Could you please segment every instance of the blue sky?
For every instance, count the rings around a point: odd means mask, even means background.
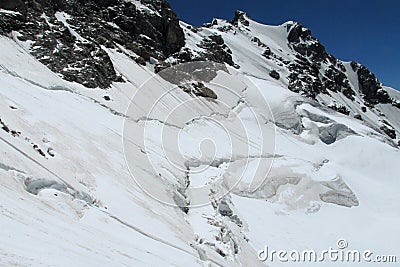
[[[231,20],[236,9],[245,11],[255,20],[266,24],[275,25],[290,20],[298,21],[310,29],[315,37],[319,39],[325,46],[328,52],[340,59],[347,61],[354,60],[366,65],[384,84],[400,90],[400,0],[390,0],[375,1],[367,0],[338,0],[334,1],[322,0],[201,0],[168,0],[182,21],[198,26],[210,21],[215,17]]]

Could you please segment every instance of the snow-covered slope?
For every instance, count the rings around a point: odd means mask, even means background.
[[[111,62],[112,71],[107,70],[108,79],[92,74],[103,67],[81,66],[94,83],[80,82],[79,69],[72,69],[75,63],[60,72],[37,52],[46,53],[46,48],[32,46],[32,41],[21,38],[28,28],[6,32],[8,22],[21,15],[22,11],[0,11],[2,34],[0,41],[0,175],[0,266],[264,266],[256,256],[266,245],[271,249],[322,250],[336,247],[337,239],[346,238],[350,249],[374,251],[374,255],[399,255],[400,200],[398,176],[400,120],[400,93],[382,85],[359,64],[342,62],[327,54],[302,26],[292,21],[278,26],[261,25],[239,11],[233,21],[216,20],[198,29],[180,21],[186,42],[176,53],[178,42],[172,37],[167,37],[163,48],[149,41],[151,56],[143,58],[125,44],[118,43],[112,33],[113,45],[100,44],[73,23],[77,23],[63,6],[56,11],[46,9],[40,19],[41,23],[60,23],[45,29],[57,37],[57,27],[64,27],[74,38],[76,52],[86,42],[94,42],[90,62]],[[163,1],[124,1],[123,7],[136,6],[134,15],[156,25],[165,12],[171,16]],[[119,25],[122,14],[113,26],[120,36],[124,34]],[[212,58],[220,63],[188,61]],[[266,263],[271,266],[289,265],[276,261]],[[121,10],[120,1],[109,1],[119,6],[108,11]],[[108,89],[88,88],[95,84],[105,88],[110,82]],[[355,266],[341,261],[340,266]],[[105,14],[101,25],[108,23]],[[159,32],[147,33],[159,37]]]

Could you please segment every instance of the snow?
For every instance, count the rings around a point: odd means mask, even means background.
[[[0,7],[0,13],[6,14],[17,15],[21,15],[21,14],[20,12],[16,12],[16,11],[1,9]]]
[[[151,14],[161,17],[161,15],[156,11],[148,7],[139,0],[125,0],[125,2],[129,2],[134,4],[136,7],[137,8],[142,11]]]
[[[320,104],[335,102],[345,105],[354,113],[361,109],[361,94],[352,102],[337,93],[312,101],[288,90],[285,72],[276,62],[268,61],[261,56],[263,50],[250,40],[256,36],[277,54],[291,61],[292,57],[286,43],[286,25],[266,26],[250,20],[249,30],[220,32],[215,26],[195,33],[185,28],[188,48],[200,51],[196,45],[207,35],[219,33],[232,50],[234,61],[241,64],[240,70],[219,71],[216,77],[204,84],[218,95],[217,100],[194,97],[154,74],[150,66],[137,65],[129,56],[136,56],[130,51],[105,48],[117,71],[126,82],[113,84],[107,91],[87,89],[78,84],[64,81],[28,53],[29,49],[14,38],[0,37],[0,118],[9,128],[22,132],[16,137],[0,128],[1,158],[0,217],[0,265],[47,266],[264,266],[257,258],[257,251],[267,245],[274,249],[326,249],[344,237],[353,249],[370,249],[377,253],[399,255],[400,196],[397,191],[399,148],[378,130],[381,117],[375,109],[362,113],[363,121],[333,111]],[[353,133],[342,136],[329,145],[320,140],[320,128],[344,124]],[[353,193],[359,205],[348,207],[322,201],[320,196],[331,191],[345,193],[350,200]],[[69,189],[63,192],[54,187],[44,188],[35,195],[28,192],[25,184],[32,180],[53,181]],[[398,132],[400,128],[399,111],[393,105],[377,105]],[[184,189],[190,204],[187,214],[176,204],[177,188]],[[79,41],[86,42],[68,24],[69,14],[57,11],[56,16]],[[218,209],[222,198],[235,216],[224,216]],[[347,75],[353,88],[358,86],[356,77],[346,62]],[[278,81],[267,75],[271,69],[279,69],[283,78]],[[293,128],[298,122],[304,126],[303,132],[296,134]],[[393,98],[400,99],[399,92],[385,87]],[[45,152],[44,158],[33,148],[34,144]],[[89,196],[89,200],[77,197],[77,193]],[[131,1],[142,9],[146,8],[138,1]],[[104,101],[103,95],[110,95],[111,101]],[[227,22],[218,19],[219,27]],[[51,148],[54,158],[46,151]],[[290,127],[280,127],[276,122]],[[235,254],[235,245],[240,248]]]

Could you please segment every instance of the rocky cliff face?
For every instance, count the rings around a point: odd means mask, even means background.
[[[292,72],[289,77],[290,84],[289,89],[296,92],[301,92],[314,97],[319,93],[327,93],[327,90],[334,92],[342,92],[349,100],[354,100],[355,91],[352,89],[346,74],[346,69],[342,62],[326,52],[325,47],[316,39],[312,35],[310,30],[305,28],[299,23],[288,24],[288,39],[289,45],[293,50],[297,52],[295,62],[290,64],[289,67]],[[391,99],[386,91],[382,87],[382,83],[365,67],[353,61],[351,64],[353,71],[357,73],[359,86],[357,89],[363,94],[366,104],[373,105],[379,103],[391,103],[395,104],[395,100]]]
[[[349,81],[344,73],[346,71],[344,65],[331,55],[327,53],[324,46],[316,39],[312,35],[310,30],[305,28],[300,23],[292,23],[287,25],[288,37],[288,45],[295,51],[296,60],[288,65],[291,72],[289,79],[289,89],[296,92],[301,92],[309,96],[314,97],[322,92],[327,94],[327,90],[335,92],[343,92],[348,98],[353,99],[354,93],[351,89]],[[324,70],[322,69],[323,65],[328,67]]]
[[[379,103],[387,104],[385,103],[391,103],[396,104],[389,96],[387,92],[382,87],[382,83],[376,78],[374,74],[369,71],[366,67],[359,64],[353,61],[351,64],[352,69],[356,72],[358,77],[359,89],[364,95],[364,100],[368,103],[372,105]]]
[[[8,10],[12,10],[20,12],[25,15],[27,10],[25,4],[22,0],[3,0],[5,1],[1,1],[0,5],[0,9],[1,8]]]
[[[148,0],[136,1],[113,0],[91,1],[71,1],[33,0],[31,1],[6,1],[1,3],[1,7],[19,12],[15,14],[3,14],[0,18],[0,33],[9,35],[14,32],[14,38],[29,45],[30,52],[44,64],[67,80],[77,82],[91,88],[99,87],[106,88],[113,82],[122,80],[116,72],[108,56],[101,47],[125,49],[132,52],[131,58],[144,65],[151,58],[162,60],[181,49],[185,42],[185,38],[177,17],[165,0],[152,1]]]

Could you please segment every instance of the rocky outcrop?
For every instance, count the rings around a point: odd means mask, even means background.
[[[336,92],[341,92],[348,98],[353,100],[355,94],[345,73],[346,69],[342,63],[327,52],[325,48],[317,39],[313,37],[311,31],[300,24],[296,22],[287,24],[287,28],[288,34],[287,38],[289,47],[296,53],[296,60],[289,65],[290,74],[288,78],[289,80],[289,89],[295,92],[299,92],[308,97],[315,98],[319,93],[329,94],[329,91]],[[323,65],[328,66],[324,68]]]
[[[166,68],[175,65],[184,63],[193,62],[205,61],[217,63],[225,63],[236,68],[240,68],[233,60],[232,56],[232,52],[225,42],[221,35],[215,35],[217,34],[204,37],[197,45],[200,49],[195,51],[186,47],[182,48],[180,51],[175,53],[171,55],[171,58],[164,61],[158,62],[155,67],[155,72],[157,73]],[[171,59],[173,59],[171,64]]]
[[[52,70],[66,80],[80,83],[91,88],[97,87],[106,88],[113,82],[122,81],[115,71],[111,61],[103,47],[114,48],[121,46],[134,52],[138,57],[134,59],[143,63],[152,57],[161,60],[180,50],[185,45],[185,38],[176,15],[165,0],[140,0],[138,6],[129,1],[117,0],[91,0],[83,2],[76,0],[61,0],[57,1],[49,0],[26,0],[25,4],[20,1],[7,1],[1,4],[9,8],[19,10],[25,6],[27,12],[26,16],[20,16],[0,15],[0,30],[3,35],[15,31],[19,32],[17,37],[21,42],[28,41],[31,45],[31,53]]]
[[[14,11],[19,12],[25,16],[27,11],[27,9],[24,2],[21,0],[2,0],[0,3],[0,8],[2,9]]]
[[[354,97],[355,93],[352,89],[350,85],[350,83],[345,73],[346,69],[345,68],[341,62],[337,61],[336,66],[334,65],[330,65],[328,69],[326,69],[324,75],[321,80],[325,88],[331,90],[329,91],[337,92],[341,92],[348,98],[354,101]]]
[[[249,26],[248,16],[245,12],[238,10],[237,10],[233,19],[231,22],[234,26],[239,26],[239,23],[244,26]]]
[[[214,91],[207,87],[202,83],[195,83],[194,86],[195,90],[193,90],[193,93],[197,96],[203,97],[206,98],[217,99],[218,97],[216,93]]]
[[[331,109],[336,111],[345,115],[349,115],[350,113],[350,112],[345,106],[338,104],[340,105],[336,104],[333,104],[328,106]]]
[[[280,78],[280,74],[275,70],[272,70],[269,74],[271,77],[277,80],[281,79]]]
[[[353,61],[351,64],[352,69],[357,73],[358,77],[359,89],[364,94],[364,99],[368,104],[372,105],[380,103],[384,104],[391,103],[392,101],[387,92],[382,89],[382,84],[376,77],[373,73],[364,66],[360,65],[360,64]]]
[[[202,54],[203,57],[208,60],[219,63],[226,63],[232,66],[234,66],[235,65],[232,58],[232,52],[229,48],[225,43],[223,39],[220,35],[212,35],[207,38],[204,38],[200,44],[197,46],[204,49],[208,52]]]
[[[386,125],[382,125],[380,129],[389,137],[392,139],[396,139],[396,133],[394,129],[390,127],[389,127]]]
[[[354,89],[358,90],[364,95],[365,104],[371,107],[379,103],[383,104],[394,103],[388,94],[382,87],[382,83],[377,79],[373,73],[359,63],[351,62],[352,69],[357,73],[359,88],[352,88],[348,78],[346,69],[342,62],[329,54],[321,43],[317,39],[313,37],[311,31],[295,21],[286,25],[288,34],[287,37],[288,45],[296,55],[296,60],[289,65],[290,74],[288,77],[290,90],[297,92],[309,97],[314,98],[320,93],[327,94],[330,92],[340,92],[350,100],[354,100],[355,93]]]
[[[287,38],[290,46],[297,52],[302,55],[307,57],[311,57],[315,61],[320,62],[326,60],[330,55],[326,51],[324,46],[317,40],[313,37],[310,30],[304,27],[300,23],[287,24],[288,36]]]
[[[193,96],[204,97],[204,98],[213,99],[217,99],[218,97],[216,93],[214,91],[207,87],[201,82],[191,82],[193,83],[181,84],[178,86],[185,92]]]

